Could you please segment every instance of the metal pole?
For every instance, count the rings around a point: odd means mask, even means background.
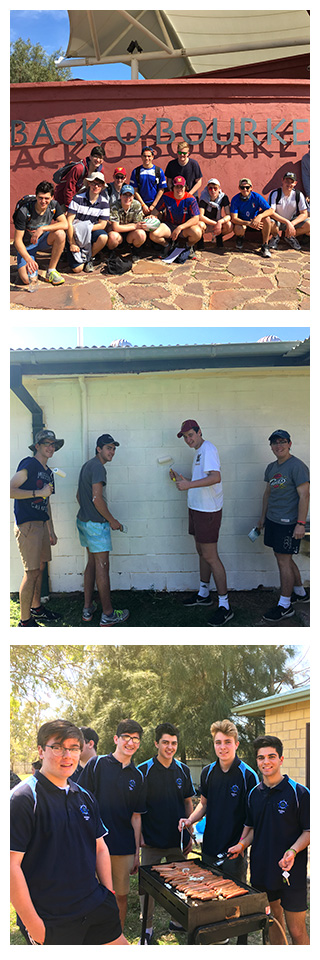
[[[138,80],[139,78],[139,62],[137,58],[132,58],[131,61],[131,79],[134,80]]]

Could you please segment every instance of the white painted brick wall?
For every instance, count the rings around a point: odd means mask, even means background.
[[[190,477],[192,454],[177,434],[182,420],[191,417],[199,420],[204,437],[216,445],[220,454],[224,494],[223,519],[218,549],[226,567],[229,589],[251,589],[259,585],[278,586],[278,574],[272,551],[264,546],[262,537],[253,545],[246,535],[259,518],[264,487],[264,468],[272,458],[267,438],[273,429],[283,427],[289,430],[293,438],[292,452],[308,463],[309,381],[305,368],[278,370],[225,370],[86,377],[88,416],[88,457],[94,456],[96,437],[108,430],[120,443],[114,461],[107,469],[109,506],[116,517],[128,525],[128,534],[112,533],[113,550],[110,556],[111,587],[121,589],[187,590],[198,587],[198,560],[193,540],[188,534],[187,495],[179,492],[168,476],[168,466],[157,464],[157,457],[172,456],[176,470]],[[84,460],[82,442],[81,393],[77,379],[38,379],[34,377],[24,379],[25,386],[42,408],[46,426],[65,439],[65,445],[50,462],[67,472],[67,479],[56,478],[56,493],[52,500],[52,509],[58,541],[49,570],[51,591],[70,591],[82,589],[85,552],[80,545],[76,528],[78,472]],[[31,414],[12,393],[11,414],[11,475],[15,472],[19,460],[28,454],[28,445],[31,441]],[[11,523],[12,553],[11,590],[18,591],[22,569]],[[304,544],[298,562],[304,582],[309,578],[309,561]]]

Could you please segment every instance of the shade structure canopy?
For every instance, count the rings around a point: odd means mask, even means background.
[[[167,79],[191,76],[231,67],[309,53],[309,11],[299,10],[271,10],[202,10],[194,12],[183,10],[146,10],[142,11],[82,10],[69,10],[70,34],[67,51],[60,64],[75,66],[119,62],[134,65],[132,75],[137,77],[139,71],[145,79]]]

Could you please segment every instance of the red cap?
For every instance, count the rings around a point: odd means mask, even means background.
[[[184,433],[186,433],[192,429],[198,432],[200,428],[198,423],[194,420],[190,419],[185,421],[184,421],[181,426],[181,430],[178,432],[177,437],[180,438],[182,437]]]
[[[173,180],[173,185],[186,185],[186,181],[184,177],[180,176],[176,176]]]
[[[125,176],[126,176],[126,172],[124,168],[122,167],[116,167],[114,171],[113,175],[117,174],[121,174]]]

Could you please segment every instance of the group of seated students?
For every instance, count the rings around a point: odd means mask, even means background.
[[[239,182],[239,192],[230,200],[216,177],[211,177],[202,191],[202,174],[199,164],[190,154],[189,145],[183,141],[177,145],[177,157],[169,161],[164,171],[154,163],[154,149],[146,146],[141,150],[141,164],[132,171],[129,184],[124,166],[115,167],[113,183],[107,183],[103,172],[104,148],[96,145],[86,159],[73,164],[57,185],[43,181],[36,187],[35,196],[28,196],[19,201],[13,216],[15,227],[14,242],[17,253],[18,274],[22,283],[29,284],[29,277],[37,270],[36,254],[39,250],[51,253],[46,279],[54,285],[63,283],[64,279],[56,268],[65,246],[70,269],[75,274],[94,271],[94,259],[104,251],[106,255],[120,247],[124,252],[131,248],[134,260],[145,254],[147,238],[148,253],[166,259],[175,247],[184,248],[189,256],[196,245],[203,246],[204,233],[211,235],[216,253],[224,254],[224,242],[235,236],[237,250],[242,250],[247,229],[257,231],[261,238],[261,257],[270,258],[272,249],[278,248],[281,237],[293,249],[300,250],[299,236],[310,234],[310,199],[297,189],[297,177],[293,171],[286,172],[280,185],[271,192],[268,201],[254,189],[249,177],[242,177]]]

